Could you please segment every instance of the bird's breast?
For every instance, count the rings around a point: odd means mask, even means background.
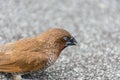
[[[46,65],[46,68],[50,66],[55,63],[56,59],[57,61],[57,56],[54,54],[49,54],[48,59],[48,61]]]

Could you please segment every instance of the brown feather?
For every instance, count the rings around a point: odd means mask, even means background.
[[[37,71],[49,66],[49,65],[53,64],[58,57],[60,53],[65,47],[64,48],[65,42],[66,41],[62,40],[63,35],[64,36],[66,36],[70,37],[71,35],[66,31],[62,29],[57,29],[58,28],[54,29],[51,29],[46,32],[42,33],[42,34],[35,37],[21,40],[11,43],[5,44],[0,46],[0,72],[17,73],[24,72]]]

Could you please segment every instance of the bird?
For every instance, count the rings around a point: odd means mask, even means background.
[[[67,47],[69,46],[76,45],[77,43],[76,39],[66,30],[61,28],[51,28],[39,35],[33,37],[17,40],[19,41],[11,42],[3,44],[0,45],[0,73],[9,73],[13,75],[13,80],[21,80],[22,78],[21,76],[28,73],[33,73],[47,69],[50,66],[54,64],[59,57],[60,53]]]

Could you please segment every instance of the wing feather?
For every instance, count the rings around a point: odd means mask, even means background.
[[[18,56],[20,57],[16,56],[12,57],[14,59],[9,59],[9,61],[5,59],[7,59],[8,58],[4,59],[1,59],[0,62],[0,72],[8,72],[13,73],[18,72],[16,73],[21,72],[26,72],[33,71],[37,71],[41,69],[45,66],[47,61],[48,61],[47,56],[46,58],[44,54],[41,54],[37,52],[32,52],[34,53],[31,52],[30,54],[26,53],[21,53],[22,56]],[[23,57],[23,54],[27,54],[25,55]],[[31,54],[33,55],[30,55]]]
[[[11,43],[3,45],[0,46],[0,72],[6,72],[13,73],[18,72],[16,73],[22,72],[37,71],[41,69],[45,66],[47,61],[48,61],[46,54],[42,53],[40,43],[39,43],[36,41],[34,40],[33,42],[33,39],[27,39],[25,40],[21,40],[14,43]]]

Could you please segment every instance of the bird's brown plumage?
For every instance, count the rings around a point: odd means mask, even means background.
[[[30,38],[21,40],[14,42],[2,45],[0,45],[0,72],[17,73],[24,73],[32,71],[37,71],[47,67],[54,63],[55,61],[58,57],[60,53],[65,47],[65,41],[63,39],[64,36],[71,37],[70,33],[65,30],[61,29],[60,29],[54,28],[56,29],[51,29],[46,32],[42,33],[42,34],[35,37]]]

